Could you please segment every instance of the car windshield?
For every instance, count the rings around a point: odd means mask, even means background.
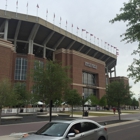
[[[35,133],[35,134],[39,135],[52,136],[59,137],[63,136],[64,133],[69,125],[70,124],[65,123],[55,122],[51,122],[49,123],[48,123]]]

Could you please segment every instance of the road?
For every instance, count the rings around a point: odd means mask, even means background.
[[[140,122],[136,122],[134,123],[128,124],[114,127],[108,128],[109,140],[140,140],[140,130],[139,132],[140,128]]]
[[[132,140],[132,139],[136,140],[140,140],[140,131],[139,133],[140,127],[140,121],[136,123],[126,124],[125,124],[118,126],[109,127],[108,130],[109,136],[109,140]],[[43,126],[48,121],[43,121],[41,122],[24,123],[16,124],[0,125],[0,136],[8,135],[15,132],[17,133],[22,132],[32,132],[37,130]],[[104,122],[112,120],[118,120],[118,115],[113,115],[115,116],[108,116],[96,117],[88,118],[94,120],[98,122]],[[140,114],[128,114],[126,115],[121,115],[121,119],[124,120],[139,120],[140,118]],[[1,136],[0,139],[1,140]],[[4,140],[3,138],[2,140]]]

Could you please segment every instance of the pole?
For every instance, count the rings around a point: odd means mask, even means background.
[[[52,100],[50,100],[50,113],[49,111],[50,115],[49,114],[50,117],[49,119],[51,123],[52,117]]]
[[[83,100],[82,98],[83,102],[83,117],[84,115],[84,92],[83,95]]]

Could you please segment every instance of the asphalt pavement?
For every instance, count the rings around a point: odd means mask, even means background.
[[[14,140],[18,139],[25,133],[34,132],[40,128],[46,123],[49,121],[49,116],[39,117],[38,118],[36,114],[24,115],[26,114],[22,115],[20,115],[20,117],[22,116],[22,119],[18,119],[16,120],[12,119],[6,120],[2,120],[2,125],[0,125],[0,140]],[[118,116],[117,114],[112,116],[104,116],[100,117],[94,116],[83,117],[85,118],[91,119],[96,121],[100,123],[100,124],[104,124],[104,122],[107,122],[107,127],[113,127],[117,125],[123,125],[127,123],[132,123],[136,121],[139,121],[140,114],[129,114],[125,113],[121,115],[122,120],[120,121],[118,120]],[[68,119],[83,118],[82,116],[76,115],[73,116],[73,118],[69,117],[59,117],[55,115],[53,115],[52,118],[52,120],[57,119],[61,119],[63,120]],[[109,112],[107,113],[111,113],[113,112]],[[4,117],[6,117],[5,114]],[[102,111],[101,113],[103,113]]]

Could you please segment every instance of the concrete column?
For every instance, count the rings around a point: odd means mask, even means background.
[[[43,52],[43,58],[46,58],[46,47],[44,45]]]
[[[114,68],[114,75],[116,78],[116,65]]]
[[[55,61],[55,54],[53,50],[53,61]]]
[[[4,40],[7,40],[8,32],[8,18],[5,22],[4,33]]]
[[[110,77],[112,77],[112,71],[110,71]]]
[[[33,40],[29,40],[28,53],[29,54],[33,54]]]

